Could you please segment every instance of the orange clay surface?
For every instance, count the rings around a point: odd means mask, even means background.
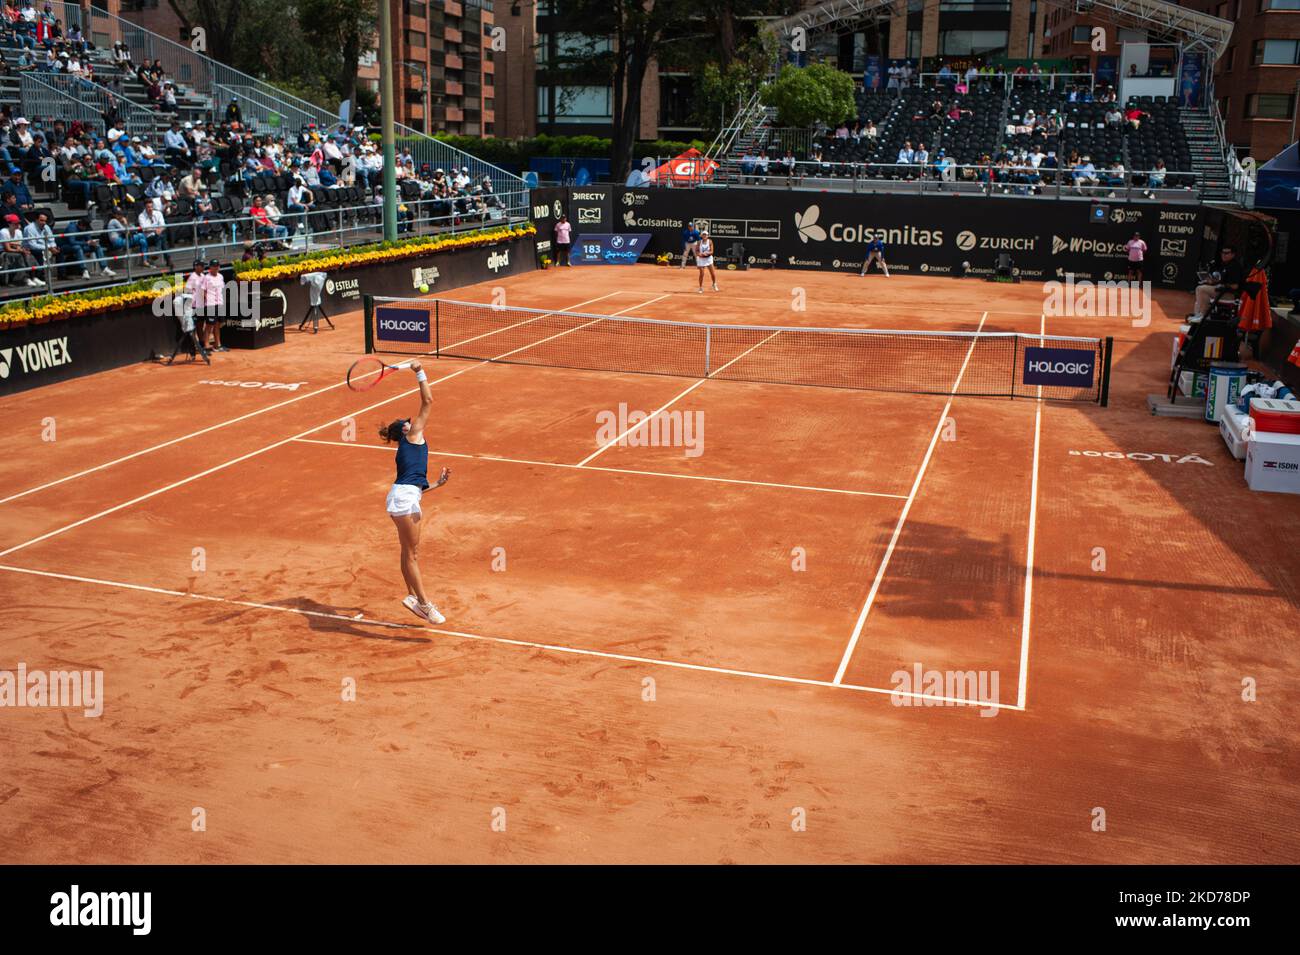
[[[695,272],[649,267],[551,270],[501,282],[510,305],[725,322],[1116,336],[1111,406],[907,395],[719,381],[672,378],[432,359],[431,468],[451,466],[451,483],[426,495],[422,570],[447,626],[425,629],[403,608],[396,536],[383,504],[394,466],[374,427],[415,410],[411,376],[399,373],[362,395],[340,384],[363,345],[359,311],[316,337],[289,328],[284,346],[217,355],[212,364],[130,367],[0,399],[0,669],[102,669],[106,699],[99,719],[68,709],[0,709],[0,862],[903,862],[1300,863],[1300,726],[1295,717],[1300,498],[1251,493],[1213,426],[1149,415],[1143,398],[1165,388],[1173,332],[1189,296],[1160,292],[1149,328],[1122,319],[1043,319],[1041,286],[783,272],[721,273],[722,293],[695,294]],[[660,409],[704,412],[703,454],[676,447],[612,447],[594,457],[600,411]],[[996,673],[995,705],[895,705],[896,671],[927,670]],[[295,391],[217,386],[208,381],[303,383]],[[1166,453],[1171,461],[1086,456],[1073,451]],[[489,302],[494,289],[478,285],[448,297]],[[807,294],[807,311],[790,310],[795,285]]]

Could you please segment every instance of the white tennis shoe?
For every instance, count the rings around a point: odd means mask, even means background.
[[[435,625],[444,624],[446,619],[432,603],[421,605],[418,599],[413,595],[408,595],[403,601],[404,606],[417,616]]]

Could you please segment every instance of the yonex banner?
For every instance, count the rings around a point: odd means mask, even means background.
[[[1027,385],[1059,386],[1089,388],[1093,385],[1097,357],[1095,351],[1059,348],[1027,347],[1025,351],[1023,383]]]
[[[377,307],[375,315],[375,336],[378,341],[417,343],[431,343],[431,322],[427,311],[422,312],[411,308]]]
[[[650,233],[622,234],[584,234],[579,235],[574,243],[571,255],[572,264],[635,264],[648,247],[650,237]]]

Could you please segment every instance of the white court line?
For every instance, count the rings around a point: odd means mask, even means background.
[[[1036,539],[1036,520],[1039,474],[1040,446],[1042,411],[1042,385],[1037,387],[1038,399],[1035,418],[1031,491],[1022,628],[1017,704],[1022,710],[1026,703],[1034,568]],[[1045,344],[1045,313],[1040,316],[1040,345]]]
[[[904,499],[906,495],[880,492],[876,492],[727,478],[720,477],[595,466],[583,466],[558,462],[517,459],[481,454],[467,454],[430,449],[429,454],[434,457],[446,457],[524,465],[550,467],[565,469],[694,480],[699,481],[857,496]],[[299,438],[296,442],[351,448],[359,448],[382,451],[392,455],[392,449],[381,445],[305,438]]]
[[[2,551],[0,557],[4,557],[15,552],[111,514],[249,459],[325,428],[359,416],[397,400],[407,397],[419,391],[418,387],[395,395],[369,406],[331,420],[299,433],[167,485]],[[437,385],[470,371],[490,365],[491,359],[472,363],[430,382],[430,386]],[[492,360],[499,360],[581,329],[583,325],[509,351]],[[614,313],[615,315],[651,304],[668,296],[662,295]]]
[[[346,385],[346,380],[298,396],[192,432],[156,445],[32,488],[0,498],[0,505],[94,473],[141,456],[149,454],[188,440],[284,407],[293,403],[307,399]],[[577,304],[566,310],[572,310],[614,295],[632,293],[612,292]],[[449,347],[455,347],[466,342],[458,342]],[[368,372],[369,376],[378,372]]]
[[[872,687],[776,674],[558,645],[373,619],[230,598],[6,565],[0,565],[0,571],[155,594],[159,595],[238,606],[259,610],[338,620],[360,626],[374,626],[423,634],[436,634],[464,640],[670,668],[789,684],[853,691],[974,707],[1014,711],[1022,707],[993,701],[987,702],[954,697],[934,696],[914,692]]]
[[[652,419],[713,377],[716,373],[721,372],[779,334],[779,330],[774,332],[758,343],[697,381],[645,418],[630,427],[578,463],[577,467],[584,467],[607,449],[617,444],[632,432],[647,425]]]
[[[868,595],[859,615],[850,639],[836,672],[833,683],[840,684],[859,640],[907,518],[929,464],[952,403],[954,396],[950,394],[940,415],[928,447],[896,524]],[[984,312],[951,391],[956,392],[962,379],[988,314]]]

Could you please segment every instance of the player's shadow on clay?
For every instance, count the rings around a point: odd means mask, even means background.
[[[942,620],[975,619],[1019,614],[1024,585],[1024,557],[1014,549],[1012,533],[1002,532],[995,541],[975,538],[956,526],[913,521],[906,524],[894,552],[880,592],[877,610],[886,615]],[[881,530],[878,542],[883,551],[893,530],[892,524]]]
[[[430,637],[418,635],[422,628],[417,624],[400,624],[368,622],[363,619],[351,619],[362,613],[362,608],[343,608],[326,605],[305,596],[278,601],[274,605],[300,611],[312,630],[378,640],[408,643],[431,643]]]

